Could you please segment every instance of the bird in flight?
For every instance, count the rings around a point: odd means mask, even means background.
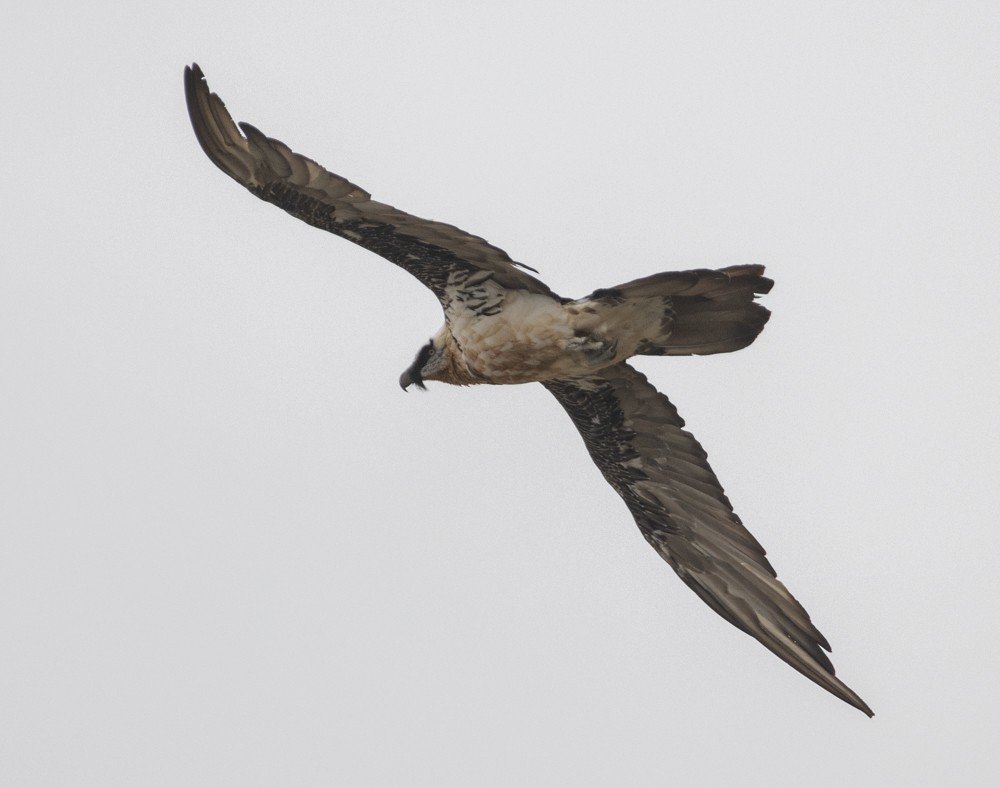
[[[557,399],[578,429],[593,461],[628,507],[645,539],[710,608],[817,684],[872,717],[873,712],[859,696],[835,676],[827,641],[802,607],[777,578],[763,548],[736,516],[698,441],[688,432],[672,403],[626,362],[632,355],[698,355],[736,351],[754,342],[771,313],[755,300],[773,286],[760,264],[660,273],[573,299],[562,298],[499,248],[453,226],[416,217],[373,199],[367,192],[246,123],[235,124],[221,99],[212,92],[196,63],[184,70],[187,106],[196,137],[211,162],[253,194],[305,222],[364,247],[409,272],[433,292],[443,308],[444,323],[399,378],[403,389],[433,381],[459,385],[540,383]]]

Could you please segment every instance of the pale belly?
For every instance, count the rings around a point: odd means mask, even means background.
[[[459,348],[461,357],[470,372],[479,382],[499,384],[516,384],[562,377],[572,377],[590,374],[629,356],[635,347],[618,347],[618,342],[602,338],[598,333],[582,327],[589,320],[581,320],[580,315],[547,297],[533,294],[512,294],[506,301],[502,312],[493,316],[483,317],[464,312],[452,315],[448,328]]]

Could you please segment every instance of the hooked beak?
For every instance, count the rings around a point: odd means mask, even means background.
[[[423,390],[426,388],[423,381],[422,372],[424,366],[433,353],[433,341],[430,341],[421,348],[413,362],[401,375],[399,381],[400,385],[405,392],[410,385],[414,385]]]
[[[422,390],[426,390],[425,386],[418,370],[412,367],[403,372],[399,379],[399,383],[402,389],[406,391],[410,385],[415,385]]]

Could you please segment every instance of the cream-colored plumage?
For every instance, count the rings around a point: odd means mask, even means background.
[[[186,96],[192,125],[203,150],[220,169],[261,199],[314,226],[339,235],[386,258],[423,282],[441,302],[446,321],[399,379],[403,388],[433,380],[462,385],[539,382],[554,395],[576,425],[594,462],[627,505],[644,537],[698,596],[716,612],[823,688],[871,716],[871,708],[837,677],[824,651],[830,648],[805,611],[778,579],[761,546],[737,518],[700,445],[686,430],[673,405],[625,361],[633,355],[682,355],[730,352],[750,345],[763,328],[770,313],[754,300],[772,286],[760,265],[661,273],[572,300],[560,297],[498,248],[451,225],[421,219],[370,198],[369,193],[245,123],[236,127],[220,98],[211,92],[196,64],[185,71]]]
[[[459,353],[476,382],[499,384],[516,384],[590,374],[635,355],[642,342],[656,340],[664,310],[662,297],[633,299],[621,304],[609,304],[587,299],[565,303],[544,295],[517,291],[502,292],[497,284],[488,282],[489,295],[503,299],[503,309],[492,315],[479,315],[465,308],[456,300],[445,310],[446,322],[432,341],[445,345],[453,338],[452,352]]]

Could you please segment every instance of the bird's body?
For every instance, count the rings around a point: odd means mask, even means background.
[[[546,295],[519,291],[505,292],[490,279],[470,289],[456,291],[445,311],[446,323],[434,337],[434,343],[452,343],[453,351],[468,372],[468,377],[448,378],[427,378],[449,383],[519,384],[589,374],[635,355],[640,344],[663,317],[662,297],[638,299],[624,304],[609,304],[587,299],[565,303]]]
[[[190,117],[200,145],[217,166],[258,197],[315,226],[341,236],[390,260],[423,282],[440,301],[446,321],[399,379],[403,388],[433,380],[457,385],[541,383],[555,396],[577,427],[594,462],[629,508],[643,536],[685,582],[712,609],[822,687],[871,716],[870,707],[837,677],[825,652],[830,646],[776,575],[763,549],[735,514],[700,445],[686,430],[673,405],[626,362],[631,356],[708,354],[734,351],[751,344],[763,328],[770,313],[754,299],[772,287],[759,265],[660,273],[573,299],[561,298],[496,247],[451,225],[421,219],[371,199],[368,193],[245,123],[237,126],[196,65],[186,69],[185,82]]]
[[[486,310],[470,306],[466,296],[468,290],[455,292],[455,297],[445,310],[446,322],[433,338],[434,342],[448,343],[465,374],[452,378],[444,376],[434,379],[453,384],[481,383],[508,384],[527,383],[571,373],[576,361],[565,350],[574,337],[572,317],[561,303],[546,295],[521,292],[506,294],[493,282],[489,280],[472,288],[472,304],[483,303]]]

